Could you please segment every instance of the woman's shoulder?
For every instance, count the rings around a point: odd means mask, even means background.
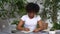
[[[23,15],[21,18],[24,22],[27,16],[28,15],[26,15]]]

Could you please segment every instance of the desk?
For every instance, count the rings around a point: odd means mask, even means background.
[[[19,31],[15,33],[11,33],[14,34],[49,34],[49,33],[44,31],[36,32],[25,33],[20,31]]]

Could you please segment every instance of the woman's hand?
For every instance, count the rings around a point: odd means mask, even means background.
[[[24,31],[30,31],[30,29],[28,28],[24,28]]]
[[[38,32],[39,30],[40,29],[36,29],[32,32]]]

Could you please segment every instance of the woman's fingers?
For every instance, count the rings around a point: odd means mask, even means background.
[[[28,31],[29,31],[29,28],[26,28],[23,30]]]
[[[32,32],[38,32],[40,30],[36,29]]]

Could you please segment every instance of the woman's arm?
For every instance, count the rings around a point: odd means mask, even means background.
[[[44,30],[48,28],[48,23],[43,22],[43,24]]]
[[[20,21],[17,26],[17,29],[20,30],[24,30],[24,28],[22,27],[24,23],[24,21],[20,20]]]
[[[17,24],[17,29],[20,30],[29,31],[29,29],[27,28],[22,27],[24,23],[23,19],[22,21],[21,19],[18,25]]]
[[[41,30],[47,29],[48,25],[49,24],[44,22],[44,21],[41,20],[37,23],[39,24],[39,28],[43,29]]]
[[[39,22],[38,20],[38,26],[39,24],[38,30],[43,30],[43,21],[41,19]]]
[[[41,19],[40,21],[38,21],[39,28],[38,26],[38,28],[33,31],[36,32],[43,30],[43,23]]]

